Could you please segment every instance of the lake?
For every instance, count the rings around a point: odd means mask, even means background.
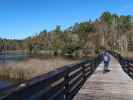
[[[0,63],[1,65],[5,64],[9,64],[13,62],[16,62],[23,61],[29,58],[29,55],[25,54],[27,53],[19,52],[8,52],[4,53],[0,53]],[[0,89],[1,89],[8,86],[8,85],[12,84],[12,82],[7,80],[0,80]],[[1,67],[1,66],[0,65],[0,67]]]
[[[21,52],[8,52],[4,53],[0,53],[0,64],[3,63],[8,63],[16,61],[14,62],[19,61],[25,60],[29,58],[29,55],[25,54],[27,53]]]
[[[24,78],[28,79],[26,78],[30,79],[41,74],[43,74],[56,69],[57,68],[61,67],[67,64],[67,65],[70,64],[79,62],[79,60],[69,59],[64,58],[60,57],[51,57],[53,58],[46,56],[42,55],[38,56],[40,55],[34,55],[30,56],[27,54],[23,52],[7,52],[5,53],[0,53],[0,68],[3,67],[5,68],[6,67],[12,68],[12,70],[9,69],[11,74],[14,74],[11,76],[15,76],[18,75],[17,70],[18,69],[20,69],[22,73],[23,72],[26,77]],[[12,81],[0,80],[1,84],[2,84],[3,84],[7,86],[8,84],[12,84]],[[5,71],[4,70],[1,74],[0,72],[1,75],[3,72],[5,73]],[[0,86],[3,87],[2,85]],[[8,71],[7,73],[9,73]]]

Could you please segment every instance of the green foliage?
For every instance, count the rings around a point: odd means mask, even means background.
[[[68,54],[72,55],[77,50],[84,48],[95,48],[95,51],[98,52],[100,48],[100,47],[104,45],[104,48],[108,48],[118,50],[120,49],[120,42],[118,41],[122,41],[122,38],[120,37],[125,36],[126,38],[126,40],[132,40],[133,42],[133,27],[132,16],[124,16],[122,15],[120,16],[116,14],[112,14],[109,12],[104,12],[99,19],[97,19],[94,21],[87,21],[79,23],[75,23],[74,25],[64,30],[61,29],[61,26],[57,25],[55,29],[49,32],[46,31],[48,30],[44,30],[37,34],[37,35],[30,37],[27,38],[23,40],[14,40],[0,39],[0,51],[5,50],[26,50],[30,52],[31,53],[38,52],[42,50],[52,50],[56,52],[61,51],[63,55],[64,54]],[[102,44],[103,40],[106,43]]]
[[[113,15],[109,12],[104,12],[100,18],[100,20],[106,22],[108,26],[112,26],[111,25],[113,21]]]

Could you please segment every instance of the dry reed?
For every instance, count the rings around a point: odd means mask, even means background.
[[[17,63],[12,63],[1,65],[0,66],[0,77],[3,79],[12,79],[16,81],[19,81],[28,80],[34,77],[48,72],[56,69],[57,68],[58,68],[67,64],[70,64],[78,62],[79,61],[72,60],[68,60],[60,58],[55,58],[57,59],[48,59],[44,60],[36,59],[32,59],[25,61]]]

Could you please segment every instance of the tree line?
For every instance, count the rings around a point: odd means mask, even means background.
[[[55,29],[51,31],[47,32],[47,30],[44,30],[38,33],[37,35],[26,38],[27,39],[20,40],[0,39],[0,50],[24,50],[30,52],[28,53],[33,53],[45,50],[53,50],[55,55],[62,54],[70,54],[70,55],[78,51],[79,50],[83,50],[83,54],[84,52],[85,54],[91,49],[95,50],[96,53],[100,48],[104,48],[116,50],[133,50],[132,44],[133,40],[133,17],[129,15],[125,16],[126,15],[121,15],[113,14],[109,12],[104,12],[99,18],[93,21],[91,20],[83,22],[77,23],[63,30],[62,31],[61,26],[57,25]]]

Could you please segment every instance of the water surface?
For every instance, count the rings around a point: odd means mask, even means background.
[[[7,52],[5,53],[0,53],[0,62],[1,66],[0,67],[4,67],[4,65],[12,63],[15,63],[23,61],[28,59],[29,57],[29,55],[25,53],[21,52]],[[12,81],[0,79],[0,89],[1,89],[10,85],[14,83],[10,82]]]

